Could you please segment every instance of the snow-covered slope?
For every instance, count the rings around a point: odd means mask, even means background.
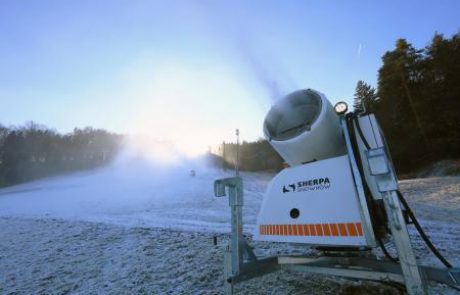
[[[232,171],[225,172],[208,164],[205,159],[185,160],[171,164],[155,163],[138,159],[115,164],[102,169],[47,179],[2,189],[0,191],[0,216],[14,216],[40,218],[44,217],[88,221],[104,222],[130,226],[148,226],[188,230],[226,232],[229,227],[229,211],[227,198],[216,198],[213,194],[213,183],[215,179],[233,176]],[[400,181],[400,185],[403,192],[421,218],[439,222],[449,222],[460,223],[460,177],[439,177]],[[244,218],[249,230],[253,226],[267,185],[273,175],[266,173],[241,173],[244,180],[245,196]],[[191,176],[191,170],[195,171],[196,176]]]
[[[218,178],[232,176],[231,171],[226,172],[212,167],[201,159],[166,165],[136,160],[116,164],[102,169],[42,180],[0,190],[0,293],[82,293],[212,294],[221,293],[222,252],[227,244],[227,235],[230,217],[227,198],[214,198],[213,193],[213,181]],[[400,186],[424,228],[443,254],[455,265],[460,265],[460,177],[440,177],[401,181]],[[350,283],[345,280],[285,273],[281,272],[247,282],[238,287],[242,293],[261,294],[390,294],[395,291],[370,283]],[[261,173],[243,173],[245,191],[245,233],[252,230],[267,185],[273,175]],[[263,256],[281,253],[307,253],[309,248],[302,246],[255,242],[256,253]],[[423,264],[440,266],[411,227],[410,232],[416,255]],[[438,285],[430,288],[430,294],[456,294],[451,289]],[[218,246],[212,246],[212,237],[216,232],[219,238]],[[191,169],[196,171],[196,176],[191,176]],[[388,245],[390,253],[395,251]]]
[[[205,159],[184,160],[179,163],[161,164],[163,163],[137,160],[120,163],[116,163],[109,167],[97,170],[37,181],[0,190],[0,216],[43,217],[102,222],[133,226],[148,226],[201,231],[227,231],[229,227],[229,211],[227,198],[216,198],[213,194],[213,183],[216,178],[233,176],[231,171],[226,172],[208,165]],[[266,184],[271,178],[270,174],[242,173],[245,180],[245,195],[246,199],[245,216],[249,224],[253,226]],[[191,176],[191,170],[195,170],[195,176]]]

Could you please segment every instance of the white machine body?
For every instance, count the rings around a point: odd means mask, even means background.
[[[256,231],[253,236],[255,240],[282,242],[305,243],[316,245],[356,246],[369,246],[375,243],[371,224],[368,216],[364,214],[356,191],[348,157],[346,155],[285,169],[275,176],[269,186],[258,217]]]

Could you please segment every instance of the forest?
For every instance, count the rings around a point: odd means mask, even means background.
[[[87,127],[83,129],[76,128],[70,133],[63,135],[44,126],[29,121],[24,126],[16,127],[7,127],[0,125],[0,187],[12,185],[36,179],[75,171],[95,168],[108,163],[113,159],[121,145],[122,135],[110,133],[104,130]]]
[[[409,173],[440,160],[449,159],[458,159],[460,155],[460,37],[458,32],[449,39],[439,34],[435,34],[430,43],[425,48],[417,49],[404,39],[397,40],[395,48],[385,53],[382,58],[383,63],[378,73],[378,83],[376,89],[363,81],[358,82],[354,99],[354,107],[356,112],[374,112],[379,121],[387,139],[397,170],[401,173]]]

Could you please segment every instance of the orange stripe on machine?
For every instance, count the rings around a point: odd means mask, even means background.
[[[324,223],[320,224],[279,224],[259,225],[259,233],[262,235],[291,236],[330,236],[335,237],[342,236],[349,236],[354,237],[359,236],[363,236],[363,229],[361,223]]]

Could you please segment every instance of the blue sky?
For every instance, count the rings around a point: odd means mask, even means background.
[[[206,141],[210,144],[232,139],[234,128],[239,127],[243,138],[249,140],[262,136],[261,127],[263,119],[275,96],[300,88],[313,88],[325,93],[332,102],[340,100],[351,101],[357,81],[361,79],[375,85],[382,54],[393,48],[396,38],[405,38],[417,47],[425,47],[436,31],[449,37],[460,29],[460,2],[456,1],[195,1],[27,1],[1,0],[0,8],[0,122],[5,125],[19,125],[31,119],[65,133],[76,127],[92,126],[125,133],[141,133],[165,139]]]

